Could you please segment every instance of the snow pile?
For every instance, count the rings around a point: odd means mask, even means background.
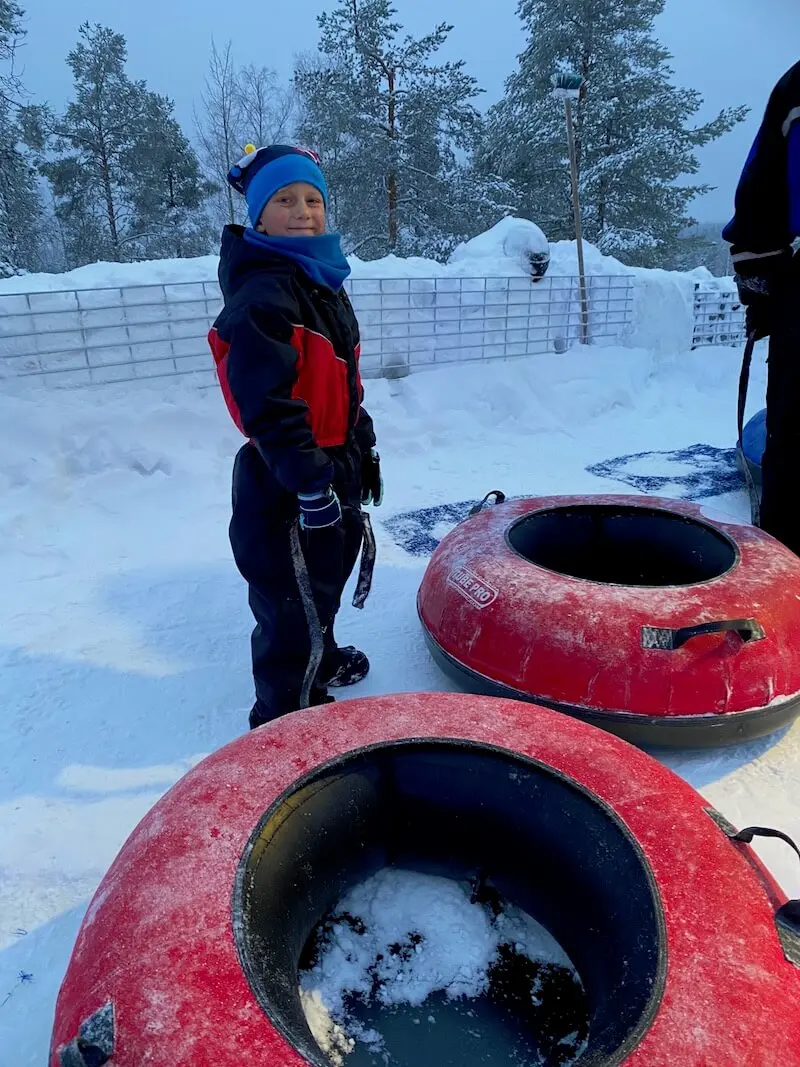
[[[219,260],[217,255],[188,259],[168,259],[127,263],[98,262],[61,273],[30,273],[0,281],[0,295],[145,286],[194,282],[216,281]]]
[[[613,257],[605,255],[593,245],[585,241],[583,245],[584,265],[586,273],[591,276],[627,275],[636,273],[635,269],[628,267]],[[562,241],[551,243],[551,270],[561,275],[574,276],[578,274],[578,266],[577,241]]]
[[[718,292],[721,296],[738,295],[738,291],[734,277],[718,277],[711,274],[704,268],[699,268],[691,274],[701,285],[704,290],[709,291]]]
[[[392,255],[377,260],[365,261],[354,255],[348,257],[355,279],[520,276],[529,274],[525,255],[550,253],[552,274],[571,276],[578,274],[577,243],[573,241],[548,242],[542,230],[531,220],[509,216],[490,229],[456,248],[447,264],[419,257],[402,258]],[[216,282],[219,262],[217,254],[191,259],[168,259],[119,264],[99,262],[59,274],[31,273],[0,280],[0,295],[203,282]],[[605,255],[590,243],[584,241],[584,261],[588,275],[616,275],[651,276],[662,281],[682,279],[722,289],[731,289],[733,279],[715,278],[704,266],[685,273],[629,267],[612,256]]]
[[[486,232],[458,246],[452,253],[448,262],[449,267],[461,270],[468,266],[479,278],[500,272],[530,274],[532,264],[546,263],[550,258],[550,246],[544,232],[531,221],[509,216]]]
[[[694,328],[694,304],[695,282],[691,276],[672,272],[637,269],[635,273],[635,278],[632,321],[625,334],[625,343],[633,347],[644,347],[660,356],[664,356],[687,350],[691,347]]]
[[[375,1050],[383,1047],[382,1035],[364,1028],[352,1011],[355,1002],[376,1002],[388,1009],[403,1005],[422,1008],[434,993],[443,993],[448,1000],[491,996],[494,973],[501,964],[503,950],[539,965],[525,993],[529,1005],[540,1006],[545,998],[542,982],[549,968],[568,972],[577,990],[582,990],[580,979],[568,957],[550,934],[524,911],[494,899],[480,899],[480,890],[450,879],[387,867],[350,891],[340,901],[331,920],[323,925],[315,950],[316,960],[311,968],[301,973],[301,996],[312,1032],[322,1047],[339,1064],[358,1040]],[[561,1050],[574,1056],[579,1053],[577,1032],[564,1033]]]
[[[168,388],[144,382],[104,387],[102,403],[97,404],[97,395],[71,391],[58,391],[54,398],[16,382],[6,382],[0,400],[0,488],[5,507],[0,514],[0,527],[23,489],[39,495],[39,501],[68,499],[72,492],[105,477],[123,493],[126,485],[161,481],[170,475],[208,477],[211,467],[218,463],[217,449],[225,464],[243,440],[228,416],[216,390],[200,391],[178,381]],[[209,448],[209,433],[215,445]]]

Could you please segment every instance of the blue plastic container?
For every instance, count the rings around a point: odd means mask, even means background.
[[[744,456],[756,484],[761,486],[762,478],[762,459],[766,443],[766,409],[762,409],[751,418],[744,427],[742,437],[742,448]]]

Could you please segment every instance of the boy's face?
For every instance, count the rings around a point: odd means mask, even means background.
[[[325,207],[321,192],[311,185],[303,182],[295,182],[278,191],[267,204],[263,211],[256,229],[269,236],[282,237],[317,236],[325,232]]]

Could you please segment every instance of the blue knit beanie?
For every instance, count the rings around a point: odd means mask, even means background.
[[[231,168],[228,175],[229,184],[246,197],[251,225],[256,227],[267,203],[279,190],[295,182],[306,182],[319,191],[327,208],[328,192],[327,185],[316,154],[306,149],[282,145],[275,145],[258,149],[252,148],[247,155]]]

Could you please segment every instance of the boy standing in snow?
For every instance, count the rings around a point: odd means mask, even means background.
[[[800,236],[800,62],[779,81],[770,98],[760,130],[746,162],[736,194],[736,214],[722,234],[731,244],[739,296],[746,309],[747,332],[757,340],[770,336],[767,397],[767,441],[762,466],[761,526],[800,556],[800,500],[796,491],[800,459],[800,279],[800,255],[794,253],[794,243]]]
[[[219,274],[225,305],[209,336],[225,401],[238,427],[249,439],[236,457],[233,476],[233,511],[229,536],[237,566],[249,586],[249,602],[257,623],[251,640],[256,699],[250,715],[251,729],[299,708],[311,651],[308,608],[309,591],[322,629],[324,653],[308,697],[311,706],[330,702],[327,687],[353,684],[367,675],[368,658],[354,647],[338,648],[332,631],[345,583],[353,570],[362,544],[362,503],[382,503],[382,481],[372,421],[362,406],[358,325],[343,285],[350,271],[337,235],[326,233],[327,186],[316,155],[306,150],[278,145],[249,151],[229,173],[228,182],[246,197],[251,227],[227,226],[223,233]],[[292,547],[299,518],[299,559]]]

